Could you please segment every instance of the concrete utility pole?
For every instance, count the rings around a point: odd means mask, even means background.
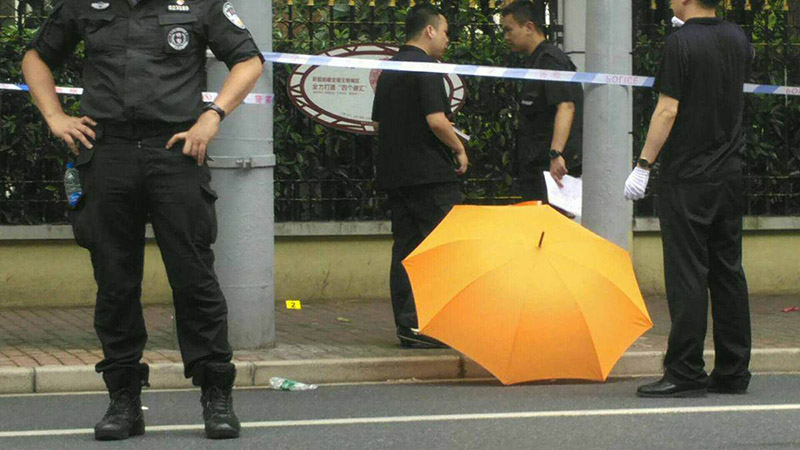
[[[274,204],[273,169],[276,161],[273,152],[273,106],[271,102],[267,105],[242,104],[223,124],[209,151],[215,161],[209,161],[213,176],[212,185],[219,195],[217,206],[219,230],[216,247],[216,269],[222,289],[227,299],[230,342],[234,349],[251,349],[275,345],[274,300]],[[261,51],[272,51],[272,0],[233,0],[235,10],[246,24]],[[209,57],[208,72],[209,90],[219,92],[229,72],[225,64]],[[267,62],[263,75],[252,92],[272,95],[272,65]]]
[[[564,27],[564,50],[570,57],[577,67],[578,71],[585,71],[586,27],[587,0],[571,0],[567,1],[561,0],[562,2],[559,10],[561,15],[560,22]]]
[[[623,198],[624,183],[632,167],[632,88],[606,85],[588,85],[585,91],[584,145],[583,156],[583,225],[605,238],[628,250],[632,228],[632,203]],[[630,74],[632,70],[632,15],[631,2],[612,0],[593,0],[586,2],[586,71],[593,72]]]

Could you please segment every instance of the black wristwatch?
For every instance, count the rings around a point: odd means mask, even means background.
[[[640,168],[645,169],[651,169],[652,165],[648,160],[644,158],[640,158],[637,162],[637,166]]]
[[[558,151],[559,150],[551,149],[549,152],[549,156],[550,160],[554,160],[560,157],[563,157],[563,153]]]
[[[224,110],[219,106],[213,102],[208,102],[210,103],[206,103],[203,109],[204,112],[211,110],[215,111],[219,116],[220,118],[220,122],[224,120],[226,116],[226,114]]]

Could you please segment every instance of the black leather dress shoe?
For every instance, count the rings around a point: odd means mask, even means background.
[[[397,327],[397,336],[400,341],[401,346],[405,348],[409,348],[424,349],[449,348],[447,345],[433,338],[420,334],[417,330],[406,327]]]
[[[677,385],[663,378],[656,382],[640,386],[637,390],[636,394],[640,397],[655,398],[681,398],[702,397],[706,397],[706,387],[702,385]]]

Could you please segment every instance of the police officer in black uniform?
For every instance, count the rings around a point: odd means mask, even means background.
[[[657,201],[662,234],[666,292],[672,326],[664,361],[665,373],[661,380],[638,387],[637,395],[645,397],[684,397],[705,396],[707,392],[734,394],[747,392],[751,375],[749,371],[751,336],[747,285],[742,263],[742,224],[744,189],[741,155],[745,145],[743,120],[744,102],[743,88],[753,62],[753,49],[744,31],[738,26],[715,17],[719,0],[673,0],[672,6],[676,16],[686,23],[666,39],[663,56],[653,89],[659,93],[659,100],[652,118],[648,135],[638,163],[626,182],[625,198],[636,200],[644,197],[651,166],[661,152]],[[709,291],[711,298],[715,354],[714,370],[709,378],[704,368],[703,352],[707,325]]]
[[[95,427],[95,439],[122,439],[145,432],[140,399],[141,387],[147,385],[148,367],[140,362],[147,337],[140,301],[143,266],[145,221],[151,221],[172,288],[179,342],[187,377],[202,388],[201,404],[208,438],[237,438],[241,428],[232,407],[231,394],[235,373],[228,337],[226,304],[213,269],[214,256],[211,247],[216,237],[215,193],[209,185],[211,175],[205,162],[207,146],[217,132],[220,122],[241,103],[262,73],[263,58],[232,4],[221,0],[61,0],[30,44],[23,62],[23,71],[37,105],[54,135],[64,140],[76,155],[84,194],[80,204],[69,214],[77,243],[90,251],[97,286],[95,326],[105,357],[95,368],[102,373],[111,398],[107,413]],[[84,90],[81,105],[82,118],[66,116],[55,93],[52,73],[74,50],[79,41],[85,41]],[[232,70],[214,103],[203,104],[201,94],[206,86],[206,47]]]
[[[372,118],[378,129],[378,152],[376,166],[376,187],[387,192],[391,211],[393,243],[390,277],[391,297],[398,338],[403,347],[431,348],[442,347],[442,343],[417,332],[418,320],[412,290],[402,262],[444,218],[453,206],[463,201],[457,176],[466,172],[468,164],[466,151],[447,117],[451,112],[442,74],[383,71],[378,80],[373,107]],[[391,60],[436,63],[448,46],[448,22],[439,10],[427,3],[422,3],[413,8],[407,18],[405,29],[408,41]]]
[[[548,170],[559,186],[567,172],[577,177],[581,174],[583,115],[583,91],[581,85],[576,83],[530,80],[524,80],[519,99],[519,120],[515,153],[512,159],[516,190],[525,201],[538,200],[547,203],[547,190],[543,172]],[[576,67],[564,52],[546,40],[541,21],[544,16],[544,7],[541,1],[517,0],[501,10],[501,20],[506,40],[512,52],[524,54],[525,66],[534,69],[562,71],[575,71]]]

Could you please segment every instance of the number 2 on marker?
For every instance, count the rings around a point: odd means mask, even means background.
[[[286,308],[289,309],[301,310],[302,308],[301,301],[299,300],[286,300]]]

